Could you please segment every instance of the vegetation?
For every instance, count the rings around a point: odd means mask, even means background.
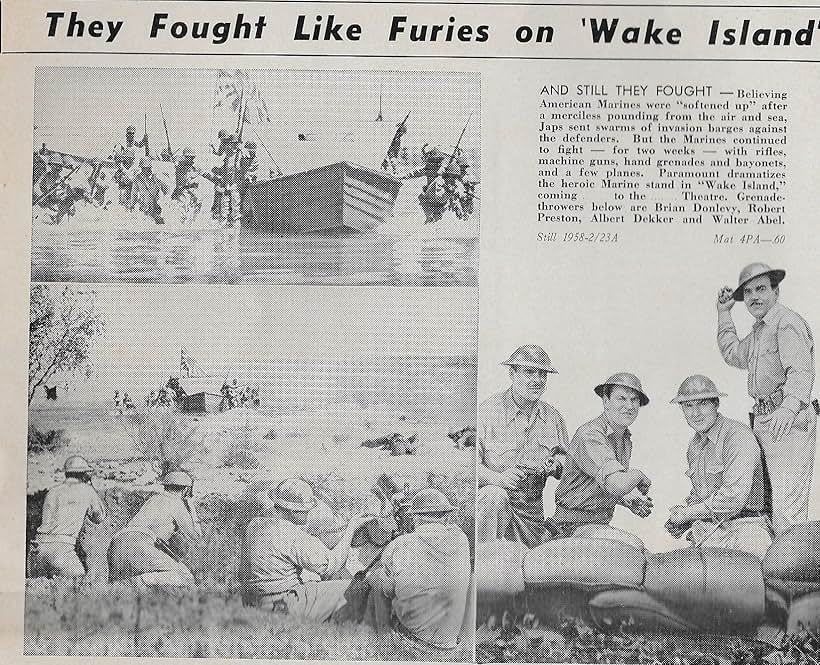
[[[30,320],[28,402],[31,403],[39,387],[45,387],[57,374],[71,376],[78,374],[87,377],[91,375],[93,367],[90,357],[92,342],[102,333],[104,326],[102,315],[96,311],[96,292],[84,291],[65,287],[59,296],[54,297],[50,288],[45,285],[35,285],[31,287],[30,304]]]
[[[70,440],[64,429],[42,431],[29,424],[28,433],[28,456],[37,454],[57,451],[68,447]]]

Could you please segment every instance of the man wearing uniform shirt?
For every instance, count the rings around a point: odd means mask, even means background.
[[[267,513],[254,517],[246,528],[243,539],[240,568],[244,602],[265,609],[284,613],[296,619],[324,622],[346,604],[345,593],[351,581],[334,579],[345,567],[354,533],[358,527],[370,520],[373,516],[356,516],[351,519],[335,548],[329,549],[316,537],[305,532],[308,512],[318,505],[310,485],[302,479],[286,479],[268,493],[274,505]],[[307,579],[305,573],[318,577],[319,581]]]
[[[139,159],[140,170],[134,178],[131,190],[129,209],[133,211],[137,207],[143,213],[154,219],[157,224],[164,224],[161,208],[159,204],[160,196],[169,194],[168,186],[153,173],[153,167],[151,158],[146,156]]]
[[[720,397],[725,396],[707,376],[693,375],[684,380],[671,403],[680,405],[687,423],[695,431],[687,450],[688,469],[686,473],[693,485],[685,505],[672,506],[666,528],[677,539],[691,527],[691,540],[695,544],[750,552],[762,560],[772,542],[765,508],[764,487],[760,447],[751,429],[744,424],[724,416],[719,411]]]
[[[561,535],[570,536],[577,527],[586,524],[610,524],[616,505],[623,505],[640,517],[645,518],[651,513],[652,501],[646,496],[652,481],[641,471],[629,468],[632,451],[631,426],[637,418],[640,408],[649,404],[649,398],[643,391],[640,380],[633,373],[619,372],[594,388],[594,392],[602,399],[603,414],[579,427],[568,446],[564,471],[555,494],[555,524]]]
[[[95,524],[99,524],[106,518],[105,504],[89,481],[93,469],[82,456],[71,456],[64,462],[65,481],[48,491],[43,504],[42,521],[36,535],[35,559],[37,571],[45,576],[80,577],[86,574],[87,568],[78,551],[77,544],[86,519]]]
[[[563,457],[567,444],[567,433],[563,418],[552,406],[542,400],[548,374],[557,373],[544,349],[536,345],[525,345],[516,350],[504,364],[508,366],[512,383],[509,388],[490,397],[480,405],[478,413],[478,451],[477,538],[479,542],[505,539],[521,542],[531,548],[541,544],[548,532],[544,514],[542,492],[548,476],[560,477]]]
[[[471,572],[469,543],[465,533],[457,526],[449,523],[449,516],[458,509],[450,504],[446,496],[435,488],[425,488],[415,493],[409,505],[414,525],[412,532],[400,535],[386,546],[381,556],[381,567],[374,568],[367,578],[374,592],[377,628],[385,627],[392,613],[395,617],[391,627],[408,650],[424,661],[450,661],[457,652],[469,596]]]
[[[138,577],[148,586],[179,587],[191,586],[194,582],[194,576],[170,545],[171,538],[179,534],[191,541],[198,541],[203,537],[194,505],[190,498],[193,482],[189,475],[182,471],[169,471],[162,479],[163,491],[150,497],[125,527],[113,537],[108,550],[109,581]]]
[[[737,288],[725,287],[719,292],[717,304],[718,316],[717,344],[727,364],[748,371],[748,393],[754,400],[752,415],[754,433],[764,453],[765,466],[771,486],[772,521],[775,534],[779,535],[795,524],[807,521],[809,496],[815,456],[817,415],[811,404],[811,393],[815,376],[813,339],[811,331],[802,317],[779,303],[779,285],[786,275],[784,270],[774,269],[763,263],[752,263],[740,272]],[[751,332],[741,340],[737,334],[730,310],[738,301],[743,301],[755,320]]]

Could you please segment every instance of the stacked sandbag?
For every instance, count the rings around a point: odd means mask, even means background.
[[[510,599],[517,594],[523,592],[525,588],[523,573],[523,562],[528,551],[525,545],[520,543],[502,540],[476,544],[476,569],[475,578],[479,605]]]
[[[762,566],[765,582],[770,595],[779,594],[788,608],[788,617],[787,630],[793,632],[813,626],[815,630],[820,629],[820,522],[813,521],[796,525],[778,537],[769,548]]]
[[[573,532],[573,537],[594,538],[599,538],[618,541],[631,546],[640,551],[645,551],[645,546],[642,540],[635,535],[627,531],[609,525],[595,524],[587,524],[579,527]]]
[[[567,587],[585,591],[598,591],[616,588],[640,588],[643,582],[646,563],[646,556],[642,550],[620,541],[603,538],[573,537],[547,542],[527,552],[523,564],[523,577],[527,588],[542,589]]]

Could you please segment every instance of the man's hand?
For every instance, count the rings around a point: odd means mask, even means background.
[[[651,481],[648,477],[644,477],[644,479],[640,481],[636,487],[637,490],[644,496],[648,495],[649,490],[651,486]]]
[[[771,414],[758,418],[758,423],[769,423],[769,428],[775,443],[779,443],[783,436],[790,434],[796,415],[789,409],[781,406]]]
[[[623,497],[623,502],[626,507],[636,515],[642,518],[646,518],[651,514],[653,506],[652,498],[643,495],[637,488]]]
[[[689,517],[686,511],[686,507],[682,505],[675,505],[670,508],[670,516],[665,525],[665,527],[672,537],[678,539],[690,528],[692,521]]]
[[[551,476],[560,481],[563,471],[563,465],[560,461],[553,457],[551,457],[544,463],[544,471],[547,478]]]
[[[520,489],[520,484],[526,475],[525,471],[516,467],[512,467],[504,471],[503,471],[498,474],[498,486],[508,491],[514,491]]]
[[[720,289],[718,293],[716,305],[718,312],[726,311],[730,311],[736,302],[733,297],[734,290],[730,286],[725,286]]]

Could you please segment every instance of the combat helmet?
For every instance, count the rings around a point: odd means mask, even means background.
[[[451,162],[446,168],[443,174],[446,178],[447,176],[451,177],[461,177],[461,170],[455,162]]]
[[[85,458],[79,455],[75,455],[67,458],[65,461],[63,470],[65,474],[72,473],[91,473],[93,469]]]
[[[126,134],[135,134],[136,132],[136,127],[132,125],[129,125],[126,129]]]
[[[450,512],[456,511],[458,507],[452,506],[446,496],[438,490],[433,488],[425,488],[418,491],[411,500],[409,513],[414,514],[420,514]]]
[[[513,352],[508,360],[505,361],[501,364],[513,367],[525,367],[543,370],[549,373],[558,373],[557,369],[555,369],[548,354],[541,346],[533,344],[528,344],[520,347]]]
[[[173,470],[167,472],[160,481],[163,486],[192,487],[193,485],[193,480],[189,474],[181,470]]]
[[[614,374],[608,379],[594,388],[595,394],[603,398],[605,389],[610,386],[619,386],[631,389],[638,393],[640,406],[645,406],[650,402],[649,398],[643,390],[640,380],[636,375],[626,372],[619,372]]]
[[[786,273],[785,270],[772,268],[767,264],[760,262],[755,262],[744,267],[740,273],[738,280],[738,285],[736,289],[733,293],[733,299],[741,302],[744,300],[743,293],[743,287],[751,280],[764,275],[769,275],[773,288],[776,288],[785,277]]]
[[[438,164],[444,161],[445,155],[438,147],[435,147],[425,153],[424,157],[427,163]]]
[[[192,148],[188,147],[185,147],[182,152],[182,156],[185,157],[196,157],[195,152]]]
[[[719,391],[713,380],[703,375],[693,375],[686,378],[681,384],[675,397],[669,403],[682,403],[690,401],[719,398],[727,395]]]
[[[225,129],[220,129],[218,132],[217,136],[219,140],[226,139],[228,136],[228,131]]]
[[[275,488],[270,491],[270,497],[276,506],[289,510],[299,512],[305,512],[310,510],[317,505],[313,490],[307,482],[301,479],[290,478],[282,481]]]

